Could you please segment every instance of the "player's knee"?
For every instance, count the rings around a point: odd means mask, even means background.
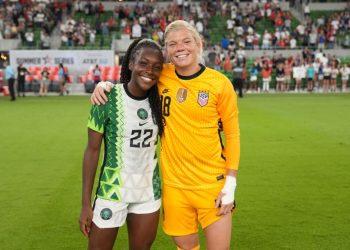
[[[178,236],[174,236],[173,238],[174,242],[179,250],[198,250],[199,248],[199,242],[198,235],[196,234],[190,234],[192,235]]]
[[[147,250],[151,249],[151,247],[155,239],[154,238],[152,239],[148,239],[138,240],[132,243],[130,247],[130,249],[139,250]]]

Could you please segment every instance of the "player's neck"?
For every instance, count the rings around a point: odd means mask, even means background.
[[[136,83],[132,81],[131,81],[127,84],[126,85],[126,90],[131,96],[136,98],[138,99],[142,99],[146,98],[148,94],[147,91],[145,91],[138,87]]]
[[[176,68],[176,72],[178,75],[185,76],[190,76],[195,74],[201,70],[201,68],[200,64],[196,64],[194,65],[193,65],[185,67],[178,67]]]

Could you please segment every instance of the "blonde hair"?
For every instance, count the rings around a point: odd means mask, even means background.
[[[171,33],[172,31],[176,31],[185,29],[189,31],[192,35],[195,41],[199,46],[200,51],[199,52],[199,60],[201,60],[203,51],[203,45],[201,37],[199,33],[191,24],[186,21],[182,20],[178,20],[171,22],[166,28],[164,33],[164,37],[165,47],[167,44],[167,38],[170,32]]]

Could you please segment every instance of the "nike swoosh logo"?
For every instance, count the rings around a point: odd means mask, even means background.
[[[146,123],[139,123],[139,126],[142,126],[148,123],[149,122],[144,122]]]

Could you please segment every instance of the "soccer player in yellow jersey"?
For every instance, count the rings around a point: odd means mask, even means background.
[[[209,250],[222,250],[230,248],[232,221],[232,210],[234,206],[234,195],[236,187],[236,177],[239,163],[240,151],[240,142],[238,118],[237,98],[230,81],[222,74],[201,64],[202,42],[198,33],[190,24],[184,21],[179,20],[173,22],[167,26],[164,36],[166,56],[171,63],[164,65],[159,81],[158,87],[162,100],[162,110],[165,121],[164,133],[161,138],[161,152],[160,156],[163,185],[163,230],[172,237],[178,248],[188,250],[199,249],[198,224],[202,226],[206,239],[206,245]],[[100,104],[106,101],[103,89],[110,90],[106,83],[100,83],[91,98],[93,103]],[[220,123],[223,130],[226,142],[224,148],[220,137]]]

